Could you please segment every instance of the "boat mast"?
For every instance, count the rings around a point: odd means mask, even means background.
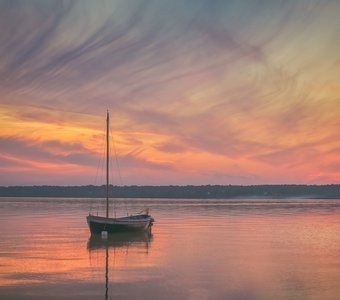
[[[107,111],[107,119],[106,138],[106,145],[107,143],[106,152],[106,218],[109,218],[109,111]]]

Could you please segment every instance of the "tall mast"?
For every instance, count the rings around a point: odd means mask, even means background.
[[[109,218],[109,111],[107,111],[107,119],[106,138],[106,145],[107,143],[106,152],[106,218]]]

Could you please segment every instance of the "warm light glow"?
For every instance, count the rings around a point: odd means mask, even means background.
[[[125,184],[251,184],[296,183],[317,184],[338,183],[340,179],[340,142],[339,138],[340,112],[339,39],[334,38],[339,31],[339,2],[312,3],[301,0],[296,3],[262,3],[260,10],[254,3],[210,4],[209,9],[198,9],[194,3],[175,4],[170,7],[154,4],[152,17],[137,26],[131,21],[136,8],[133,4],[121,3],[121,10],[109,3],[104,7],[90,3],[77,3],[66,13],[67,8],[60,6],[58,14],[51,5],[43,6],[52,21],[56,18],[54,30],[46,28],[54,25],[47,22],[39,4],[20,5],[15,10],[3,6],[2,31],[0,35],[1,50],[0,69],[3,78],[0,90],[0,171],[10,175],[0,177],[0,185],[48,184],[93,184],[98,162],[103,154],[106,109],[110,110],[112,132]],[[20,21],[21,27],[5,25]],[[84,12],[90,16],[91,22],[83,18]],[[42,38],[46,32],[51,32],[47,39]],[[108,21],[114,15],[115,22]],[[165,27],[159,27],[160,19]]]

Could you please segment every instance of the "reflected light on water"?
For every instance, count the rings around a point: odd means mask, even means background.
[[[340,200],[289,200],[248,201],[243,200],[136,200],[131,209],[147,202],[156,221],[151,234],[113,235],[106,240],[98,236],[90,236],[85,219],[88,209],[87,199],[48,199],[38,202],[33,199],[4,199],[0,199],[0,225],[2,229],[0,244],[0,299],[84,299],[121,297],[125,299],[135,299],[141,296],[152,299],[337,299],[339,294],[340,264]]]

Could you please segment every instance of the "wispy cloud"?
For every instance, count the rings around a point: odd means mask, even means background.
[[[338,154],[331,150],[340,146],[337,140],[340,116],[338,93],[340,84],[338,71],[340,43],[337,37],[340,27],[338,15],[340,4],[336,1],[299,0],[291,1],[198,1],[115,0],[87,1],[19,1],[0,1],[0,120],[2,127],[0,151],[13,158],[71,164],[95,168],[106,109],[110,109],[114,131],[123,165],[128,169],[127,176],[135,183],[144,183],[144,172],[149,172],[147,182],[168,182],[175,182],[175,178],[189,182],[219,182],[217,173],[226,180],[248,183],[274,180],[280,182],[291,181],[289,170],[295,172],[297,182],[307,178],[322,178],[334,183],[339,174],[329,169],[329,174],[318,175],[323,167],[315,159],[327,156],[328,165],[338,162]],[[2,165],[17,167],[21,162],[2,157]],[[209,160],[210,165],[197,162],[203,158]],[[179,170],[178,164],[185,164],[187,170]],[[275,168],[270,165],[281,165],[280,175]],[[240,173],[231,165],[239,165]]]

